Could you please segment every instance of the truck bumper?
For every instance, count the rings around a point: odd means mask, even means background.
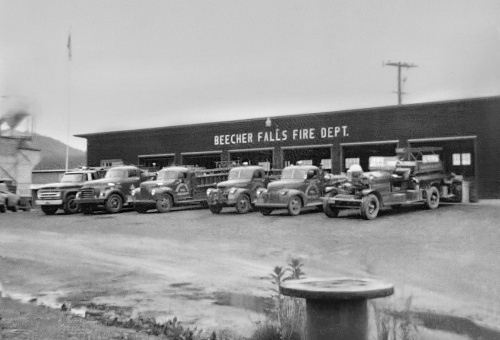
[[[86,198],[84,199],[75,199],[75,202],[78,204],[92,204],[101,205],[105,203],[105,199],[104,198],[100,199],[90,198]]]
[[[133,204],[142,205],[152,205],[156,204],[156,200],[152,199],[132,199],[131,203]]]
[[[338,208],[355,209],[360,207],[361,205],[362,199],[357,198],[353,197],[337,197],[336,196],[332,197],[324,198],[323,200],[329,204]]]
[[[207,198],[207,203],[210,205],[217,205],[225,207],[235,206],[236,204],[236,199],[237,197],[233,194],[228,194],[226,198],[224,194],[220,193],[220,194],[213,195],[209,195]]]
[[[61,200],[35,200],[35,204],[41,206],[59,206],[63,204],[63,201]]]

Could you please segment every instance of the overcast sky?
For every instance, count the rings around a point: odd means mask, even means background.
[[[69,1],[44,1],[0,0],[0,90],[2,110],[21,103],[29,108],[36,118],[36,132],[66,142],[69,116],[69,135],[87,133],[250,118],[393,105],[397,103],[397,68],[382,65],[388,61],[413,63],[419,67],[403,70],[405,95],[402,103],[415,103],[496,95],[500,95],[500,0],[363,1],[343,0],[314,1],[220,0]],[[86,149],[86,139],[70,137],[70,145]],[[72,56],[69,61],[67,44],[70,31]]]

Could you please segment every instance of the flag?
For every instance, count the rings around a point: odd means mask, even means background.
[[[71,39],[71,34],[70,32],[67,43],[68,53],[69,60],[71,61],[72,57]]]

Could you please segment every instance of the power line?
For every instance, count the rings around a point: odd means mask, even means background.
[[[398,80],[397,78],[398,84],[398,91],[396,92],[398,95],[398,105],[402,105],[402,95],[406,93],[402,93],[401,74],[401,68],[403,67],[407,68],[418,67],[417,65],[403,62],[390,62],[390,61],[386,63],[382,66],[388,65],[386,66],[394,66],[398,67]]]

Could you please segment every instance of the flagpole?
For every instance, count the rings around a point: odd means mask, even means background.
[[[69,33],[67,45],[68,51],[68,102],[67,125],[66,148],[65,167],[65,171],[67,172],[69,168],[69,150],[70,128],[71,106],[71,66],[72,52],[71,47],[72,49],[71,42],[71,28]]]

